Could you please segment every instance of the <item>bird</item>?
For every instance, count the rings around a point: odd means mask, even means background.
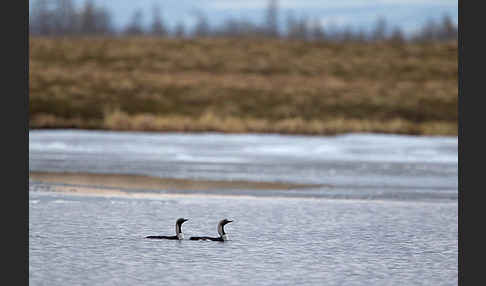
[[[234,221],[230,220],[226,219],[221,220],[218,224],[217,230],[218,230],[219,237],[206,237],[208,236],[196,237],[197,236],[190,237],[190,240],[204,240],[219,241],[223,242],[229,240],[229,238],[227,234],[225,233],[224,229],[224,225],[225,225]]]
[[[184,238],[184,236],[181,230],[181,227],[184,222],[188,221],[188,219],[182,218],[178,218],[176,222],[176,229],[175,227],[176,235],[174,236],[148,236],[144,238],[153,239],[160,239],[179,240],[183,240]]]

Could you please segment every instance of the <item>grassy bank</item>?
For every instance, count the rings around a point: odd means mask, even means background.
[[[314,43],[265,39],[200,39],[194,40],[139,38],[108,38],[60,39],[30,38],[30,128],[84,128],[124,130],[253,132],[263,132],[315,134],[332,134],[346,132],[373,132],[442,135],[457,135],[457,43],[399,44]]]

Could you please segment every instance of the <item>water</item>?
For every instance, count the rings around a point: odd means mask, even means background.
[[[87,131],[31,131],[29,138],[29,167],[33,171],[114,173],[121,174],[139,174],[170,178],[265,181],[325,184],[324,187],[294,192],[254,192],[247,190],[244,194],[259,195],[365,199],[432,200],[440,199],[457,201],[458,176],[457,159],[457,138],[421,137],[364,134],[327,137],[259,135],[181,134],[131,133]]]
[[[173,134],[165,135],[134,133],[59,131],[30,131],[29,169],[41,171],[79,171],[146,174],[163,177],[219,179],[237,179],[331,184],[333,186],[308,190],[280,191],[268,192],[245,190],[246,196],[212,196],[163,196],[139,198],[78,196],[49,192],[49,185],[31,182],[29,196],[29,282],[33,285],[192,285],[222,284],[232,285],[457,285],[457,138],[436,138],[361,134],[332,137],[319,137],[260,135]],[[196,241],[157,241],[142,239],[147,235],[173,235],[175,219],[179,217],[191,218],[183,226],[184,235],[217,235],[216,226],[221,217],[235,220],[225,228],[231,240],[225,243]]]

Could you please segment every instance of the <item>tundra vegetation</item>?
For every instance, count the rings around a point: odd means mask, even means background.
[[[110,26],[109,13],[90,4],[78,12],[64,2],[63,10],[49,10],[41,5],[46,1],[36,1],[31,16],[30,59],[29,68],[30,128],[70,128],[157,131],[179,131],[256,132],[294,134],[334,134],[348,132],[370,132],[435,135],[457,135],[458,70],[457,57],[457,31],[446,16],[442,24],[428,23],[415,37],[405,38],[398,28],[387,32],[385,21],[378,21],[375,29],[369,34],[348,30],[332,31],[291,18],[284,34],[276,26],[276,9],[275,2],[268,7],[267,20],[260,26],[239,20],[229,21],[222,27],[210,27],[203,15],[192,32],[180,24],[170,31],[156,12],[153,17],[153,23],[148,30],[140,26],[141,13],[137,10],[127,28],[116,32]]]

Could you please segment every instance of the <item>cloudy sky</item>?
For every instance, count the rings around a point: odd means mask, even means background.
[[[449,15],[457,23],[458,6],[457,1],[449,0],[279,0],[278,5],[280,13],[280,20],[282,24],[290,11],[295,17],[304,16],[309,19],[318,21],[325,26],[350,26],[356,28],[369,29],[374,25],[379,17],[385,18],[388,24],[393,27],[397,26],[402,28],[408,34],[420,28],[428,19],[439,20],[445,15]],[[149,22],[152,15],[152,10],[156,3],[161,9],[163,18],[168,25],[172,26],[181,21],[189,26],[195,24],[197,13],[202,12],[208,17],[211,25],[217,25],[230,17],[246,19],[260,24],[264,18],[264,11],[268,4],[268,0],[121,0],[93,0],[96,4],[106,7],[112,14],[114,24],[119,27],[129,22],[135,10],[140,9],[144,16],[145,24]],[[85,0],[74,0],[79,5],[83,4]]]

